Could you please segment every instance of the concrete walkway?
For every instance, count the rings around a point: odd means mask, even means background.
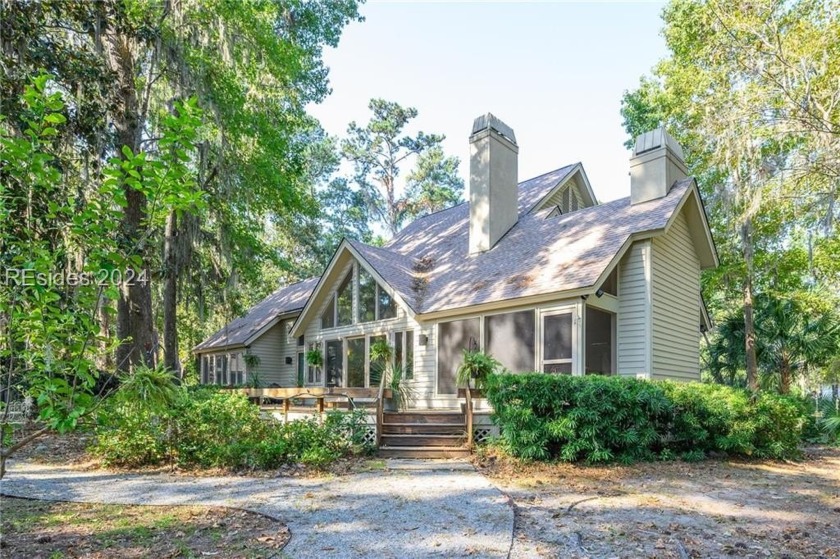
[[[194,504],[232,506],[263,513],[287,524],[293,536],[283,553],[294,559],[378,557],[385,558],[455,557],[507,557],[512,542],[513,512],[505,496],[467,463],[448,461],[409,461],[389,460],[385,470],[324,479],[216,477],[122,474],[99,471],[87,472],[67,468],[11,461],[7,477],[0,482],[0,494],[50,500],[135,504]]]

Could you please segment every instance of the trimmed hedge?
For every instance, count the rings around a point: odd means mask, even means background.
[[[331,412],[321,424],[313,419],[285,423],[261,418],[259,408],[249,402],[243,394],[202,387],[192,389],[180,388],[171,406],[164,409],[140,405],[126,406],[115,404],[107,407],[100,418],[92,451],[108,465],[135,467],[171,463],[186,467],[269,469],[289,463],[301,463],[318,467],[326,465],[345,455],[368,450],[363,444],[364,430],[363,412]]]
[[[583,461],[593,463],[682,458],[688,460],[702,459],[710,452],[721,452],[733,455],[778,458],[793,458],[799,456],[799,447],[808,419],[806,406],[796,398],[763,393],[752,402],[748,391],[719,385],[640,380],[622,377],[550,375],[535,373],[521,375],[509,374],[493,375],[488,379],[486,394],[495,411],[493,417],[501,429],[501,444],[511,454],[529,460]]]

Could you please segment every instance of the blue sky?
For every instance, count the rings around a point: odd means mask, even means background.
[[[461,158],[461,176],[468,182],[468,138],[474,117],[490,111],[514,129],[520,147],[519,172],[520,181],[572,162],[582,161],[599,200],[606,201],[629,195],[628,158],[619,109],[623,90],[635,88],[640,77],[666,54],[659,16],[664,3],[434,3],[370,2],[361,8],[366,21],[346,27],[338,48],[326,50],[324,59],[330,70],[331,96],[311,110],[330,134],[342,136],[351,119],[363,124],[368,120],[367,101],[372,97],[380,97],[419,109],[415,130],[446,134],[445,150]]]

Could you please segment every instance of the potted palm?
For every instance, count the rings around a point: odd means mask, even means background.
[[[385,375],[385,386],[391,389],[393,402],[397,409],[405,409],[412,396],[412,392],[409,384],[405,378],[402,364],[394,362],[394,348],[383,339],[372,344],[370,349],[371,371],[371,383],[373,383],[375,372],[380,380]]]

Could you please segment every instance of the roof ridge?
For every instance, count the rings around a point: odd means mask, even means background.
[[[561,167],[550,170],[541,174],[519,182],[516,184],[519,186],[525,183],[535,180],[564,169],[578,165],[582,165],[582,162],[579,161],[574,163],[565,165]]]

